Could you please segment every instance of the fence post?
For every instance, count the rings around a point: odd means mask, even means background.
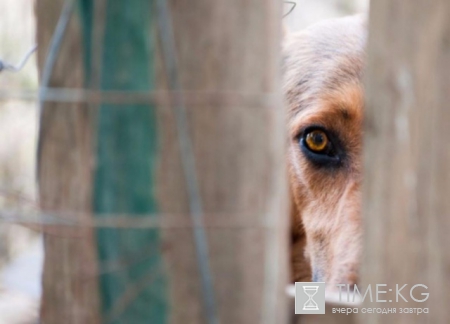
[[[93,111],[82,103],[69,103],[47,102],[43,106],[40,122],[40,146],[38,159],[39,163],[39,197],[41,208],[47,212],[66,213],[66,221],[90,221],[92,188],[92,142],[93,136],[92,131]],[[45,259],[43,275],[43,290],[41,312],[41,321],[46,324],[75,323],[79,324],[90,323],[99,323],[100,318],[98,293],[96,244],[92,230],[87,228],[54,226],[43,226],[44,234]],[[70,19],[50,81],[52,87],[82,88],[84,83],[81,38],[81,29],[77,19]],[[51,38],[55,29],[64,1],[60,0],[39,0],[36,4],[37,23],[38,65],[41,78]]]
[[[430,1],[422,0],[401,1],[397,0],[377,0],[372,2],[370,21],[370,36],[368,53],[367,88],[367,103],[365,119],[365,135],[364,216],[366,245],[362,276],[364,284],[388,284],[381,289],[392,289],[387,296],[388,303],[365,303],[366,307],[396,308],[396,314],[366,314],[363,318],[364,323],[388,322],[393,323],[449,323],[450,285],[448,268],[450,257],[448,250],[450,243],[450,171],[450,149],[448,139],[450,135],[450,111],[448,105],[450,101],[450,50],[450,2],[443,0]],[[409,309],[418,308],[429,308],[429,314],[418,315],[401,312],[405,307]],[[429,298],[423,302],[414,302],[409,290],[416,284],[425,284],[428,288],[416,287],[411,294],[418,300],[426,299],[424,293],[429,293]],[[408,284],[401,292],[408,302],[400,298],[397,303],[395,291],[397,283],[401,287]]]
[[[159,213],[170,226],[160,229],[103,229],[96,232],[100,265],[96,268],[93,233],[87,230],[89,240],[47,237],[44,287],[43,322],[97,323],[101,313],[107,322],[143,322],[145,313],[151,323],[205,323],[206,306],[202,303],[201,281],[190,213],[192,201],[183,169],[173,102],[168,98],[167,103],[152,107],[145,105],[102,105],[97,120],[89,107],[75,103],[69,110],[60,103],[46,104],[42,118],[40,187],[43,207],[64,211],[88,211],[93,206],[97,221],[119,213],[130,219]],[[179,81],[182,90],[194,94],[186,102],[188,134],[192,144],[208,247],[208,261],[213,280],[213,290],[219,323],[284,323],[286,319],[286,299],[288,235],[288,198],[285,162],[285,116],[279,90],[279,40],[282,3],[276,0],[215,0],[177,1],[169,1],[174,30]],[[100,70],[100,85],[102,90],[152,90],[152,39],[166,30],[155,32],[147,17],[148,2],[107,1],[102,55],[104,64]],[[80,87],[90,76],[90,69],[100,67],[82,63],[80,28],[74,19],[75,36],[69,32],[59,58],[51,86]],[[95,26],[92,1],[81,1],[80,11],[84,29],[84,49],[90,49],[92,30]],[[38,11],[41,37],[49,37],[55,26],[50,24],[44,8],[53,6],[46,0],[39,0]],[[167,52],[156,59],[160,90],[178,90],[166,84]],[[79,264],[87,265],[94,275],[88,286],[81,282]],[[43,40],[39,54],[42,63],[47,44]],[[93,291],[89,299],[80,288]],[[64,298],[60,296],[81,293],[78,297]],[[98,155],[95,160],[91,154],[96,147]],[[142,10],[135,10],[136,3],[142,4]],[[76,140],[82,141],[81,154]],[[73,77],[66,71],[77,71]],[[100,270],[99,287],[96,277]],[[59,246],[61,240],[70,242]]]
[[[168,0],[174,27],[176,53],[178,61],[178,76],[182,89],[192,94],[185,104],[203,208],[209,252],[209,260],[218,315],[221,323],[284,323],[287,313],[285,291],[286,280],[288,232],[287,228],[288,200],[285,166],[285,140],[284,111],[280,96],[279,47],[281,10],[282,2],[275,0],[195,0]],[[171,314],[173,323],[204,323],[205,308],[201,301],[200,277],[191,228],[164,229],[171,301],[173,305]],[[189,202],[183,169],[172,102],[167,97],[167,104],[160,107],[162,149],[159,176],[159,196],[163,213],[174,216],[175,221],[185,224],[189,222]],[[160,88],[167,89],[165,70],[161,69]],[[163,53],[159,59],[163,62],[167,58]]]

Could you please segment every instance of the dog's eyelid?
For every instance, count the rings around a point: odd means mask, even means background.
[[[297,133],[296,134],[295,138],[298,139],[305,135],[307,133],[311,132],[315,130],[319,130],[325,132],[326,135],[329,136],[329,133],[326,127],[320,124],[312,124],[305,126],[301,127]]]

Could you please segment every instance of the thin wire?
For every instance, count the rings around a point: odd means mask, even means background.
[[[194,227],[193,231],[201,280],[201,287],[206,315],[206,319],[209,324],[219,324],[211,271],[208,260],[208,246],[207,239],[204,227],[204,219],[202,202],[199,189],[192,144],[189,133],[185,103],[181,91],[181,86],[178,73],[177,61],[172,18],[166,0],[156,0],[157,12],[157,22],[159,26],[159,33],[164,60],[171,89],[179,93],[174,98],[174,107],[177,129],[177,135],[180,146],[181,154],[181,160],[188,193],[190,213]]]
[[[284,18],[291,14],[296,7],[297,5],[297,3],[292,1],[284,1],[284,3],[291,4],[292,6],[288,12],[284,15],[283,14],[283,18]]]
[[[132,283],[127,285],[124,292],[115,300],[110,311],[104,315],[103,322],[106,323],[114,323],[133,301],[137,299],[137,298],[144,289],[152,285],[160,277],[163,272],[160,265],[156,265],[156,266],[140,278]],[[150,295],[155,298],[161,299],[161,295],[153,293]]]
[[[20,62],[16,65],[11,64],[5,61],[0,61],[0,72],[3,71],[17,72],[21,71],[31,56],[37,49],[37,45],[35,45],[27,52]]]
[[[98,214],[78,212],[47,211],[31,210],[10,210],[4,209],[0,211],[0,222],[9,223],[16,223],[45,226],[47,225],[68,227],[91,228],[111,228],[134,229],[165,228],[163,229],[181,229],[192,228],[196,226],[215,229],[241,229],[270,228],[266,223],[256,220],[260,213],[210,213],[208,215],[217,219],[203,222],[201,225],[193,224],[191,220],[186,219],[186,214],[180,213],[157,213],[141,215],[133,219],[132,214]],[[96,218],[97,215],[104,216]]]
[[[22,91],[0,90],[0,100],[6,100],[17,99],[21,100],[34,101],[38,99],[44,102],[75,103],[98,103],[123,104],[148,104],[150,103],[164,105],[168,100],[180,95],[180,92],[162,90],[148,91],[121,91],[115,90],[101,91],[96,89],[92,90],[71,88],[51,88],[41,88],[41,95],[33,91]],[[278,106],[274,105],[279,102],[277,94],[268,92],[247,92],[225,91],[180,91],[185,103],[188,103],[195,106],[215,106],[219,102],[224,105],[235,106],[244,105],[250,107],[264,107],[272,109]]]
[[[64,36],[73,11],[74,9],[76,0],[66,0],[53,35],[51,40],[46,58],[42,72],[42,76],[40,84],[40,92],[45,92],[45,90],[49,85],[50,81],[57,58],[61,47],[62,41]]]
[[[67,27],[75,7],[76,0],[66,0],[56,26],[55,31],[50,42],[50,43],[42,72],[42,77],[40,81],[39,92],[38,118],[41,120],[42,116],[44,102],[43,98],[45,97],[46,91],[49,86],[50,81],[58,55],[59,54],[63,38],[67,29]],[[45,130],[41,128],[39,131],[40,133],[37,145],[37,171],[38,169],[37,176],[39,180],[40,160],[42,145],[41,139],[43,138],[42,134]]]

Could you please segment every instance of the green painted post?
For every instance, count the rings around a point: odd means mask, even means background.
[[[113,214],[124,214],[131,218],[141,217],[157,212],[154,171],[158,153],[158,137],[155,108],[150,105],[123,105],[101,104],[97,121],[97,158],[96,162],[93,207],[95,217],[100,218]],[[159,229],[98,229],[97,236],[100,270],[100,284],[104,321],[110,323],[149,323],[153,324],[166,323],[168,311],[166,284],[160,252]],[[153,6],[149,0],[106,0],[106,6],[101,73],[101,90],[137,91],[151,91],[155,85],[154,50],[152,15]],[[94,23],[93,0],[80,0],[80,12],[84,30],[85,62],[88,78],[85,83],[89,85],[89,76],[92,71],[92,59],[91,42]],[[118,266],[106,268],[106,264]]]

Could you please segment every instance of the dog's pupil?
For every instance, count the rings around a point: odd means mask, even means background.
[[[324,140],[324,138],[322,134],[317,132],[313,134],[313,140],[315,143],[315,144],[319,146],[323,144]]]

